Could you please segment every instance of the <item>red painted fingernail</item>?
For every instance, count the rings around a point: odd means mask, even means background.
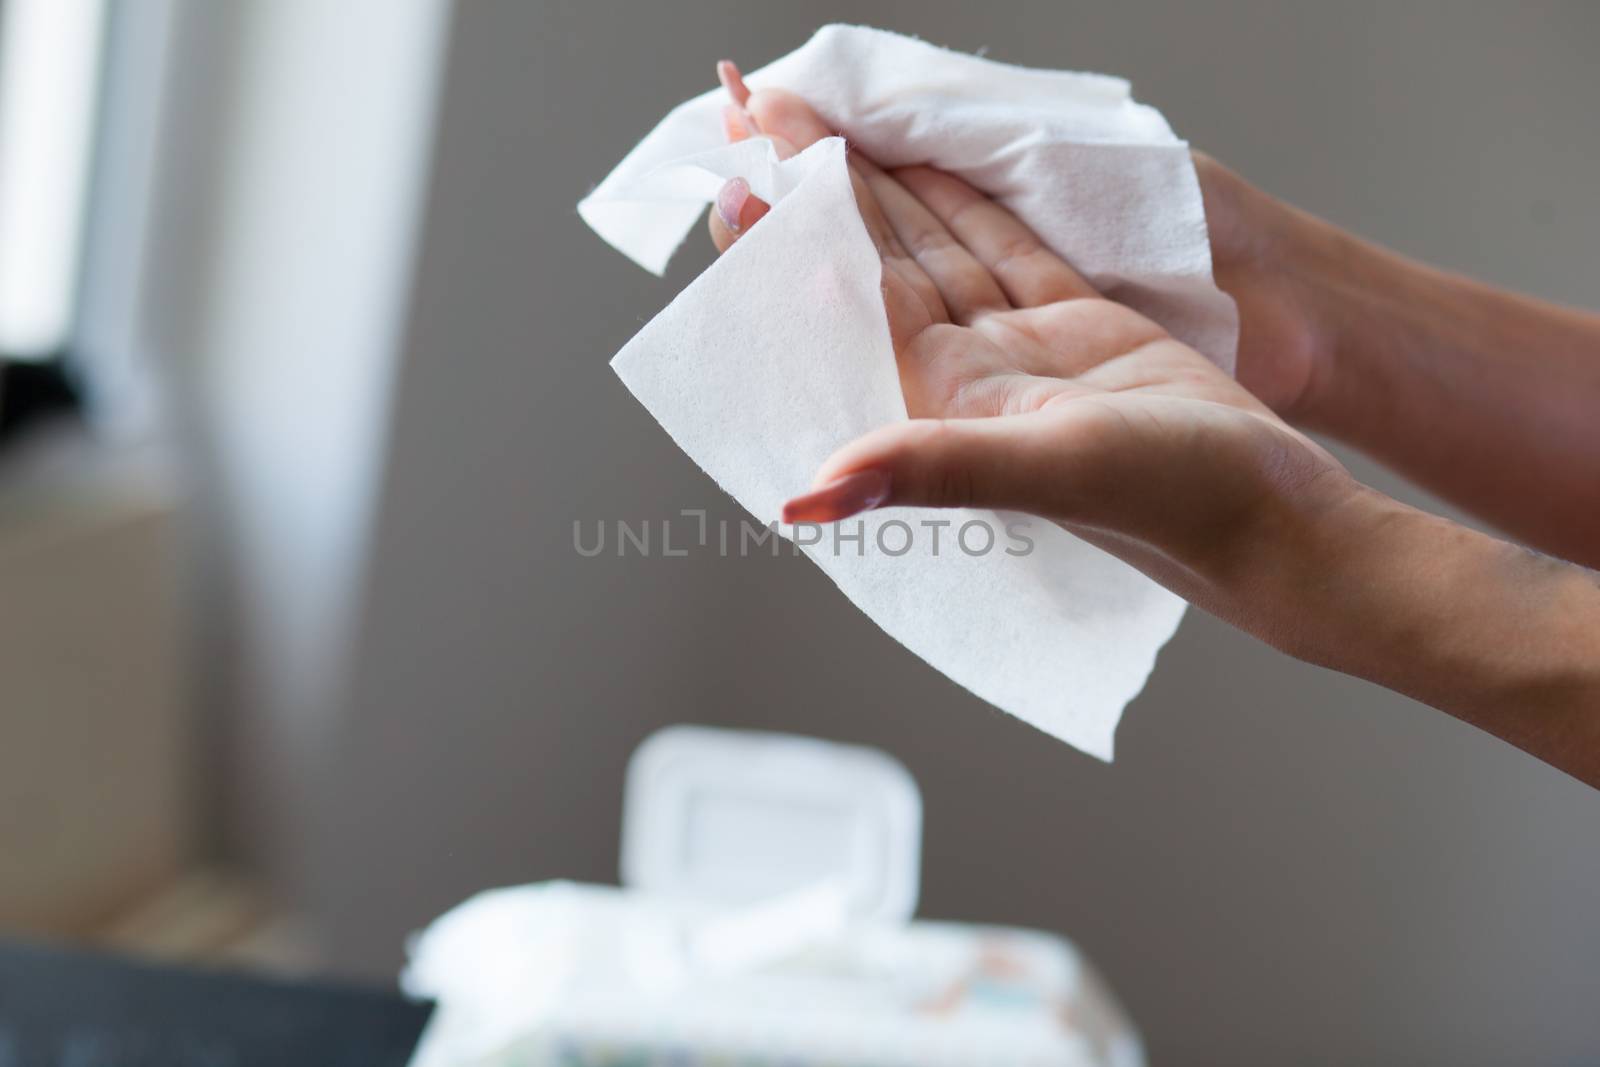
[[[735,105],[743,107],[750,95],[750,91],[744,82],[741,73],[733,61],[725,59],[717,63],[716,70],[719,81],[729,94]]]
[[[725,137],[728,142],[735,143],[753,137],[760,136],[760,131],[750,113],[741,107],[731,104],[724,106],[723,117]]]
[[[724,184],[718,194],[716,201],[716,208],[719,218],[730,231],[737,233],[741,229],[740,216],[746,202],[751,194],[749,184],[741,177],[734,177]]]
[[[889,498],[890,478],[886,471],[869,469],[844,476],[816,490],[789,500],[783,507],[782,518],[785,523],[812,522],[834,522],[880,506]]]

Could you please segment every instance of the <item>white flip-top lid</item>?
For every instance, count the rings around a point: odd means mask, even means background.
[[[780,734],[673,725],[648,737],[633,754],[627,773],[620,879],[628,887],[719,906],[742,906],[826,884],[843,890],[849,918],[906,921],[914,914],[919,884],[921,801],[915,782],[900,762],[875,749]]]

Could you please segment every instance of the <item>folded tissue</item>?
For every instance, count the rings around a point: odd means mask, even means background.
[[[864,27],[830,25],[796,51],[746,76],[750,88],[782,87],[804,96],[839,133],[781,161],[765,138],[724,144],[719,89],[675,107],[581,203],[578,212],[600,236],[648,270],[659,273],[728,177],[743,176],[773,210],[630,340],[611,362],[618,376],[684,450],[763,524],[777,520],[783,501],[806,488],[823,460],[840,446],[881,425],[907,418],[880,295],[881,264],[855,207],[845,159],[847,139],[884,166],[927,164],[956,174],[1005,205],[1104,294],[1142,311],[1231,372],[1238,328],[1233,303],[1214,284],[1201,194],[1188,149],[1156,110],[1133,101],[1126,81],[1099,75],[1025,69],[941,49],[911,38]],[[991,512],[895,508],[795,539],[856,605],[893,637],[978,697],[1089,753],[1110,761],[1116,724],[1182,617],[1183,602],[1135,570],[1044,520]]]

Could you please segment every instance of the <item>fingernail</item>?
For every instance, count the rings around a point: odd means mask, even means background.
[[[725,59],[717,63],[716,70],[719,81],[732,98],[735,105],[743,107],[750,95],[750,91],[744,82],[741,73],[733,61]]]
[[[869,469],[844,476],[818,489],[790,500],[783,506],[782,521],[789,524],[801,522],[834,522],[880,506],[889,498],[890,478],[886,471]]]
[[[719,218],[730,231],[737,233],[740,229],[740,216],[746,202],[751,194],[749,184],[741,177],[734,177],[724,184],[718,194],[716,201],[716,208]]]
[[[751,114],[741,107],[731,104],[724,107],[723,114],[725,137],[728,142],[735,143],[761,134]]]

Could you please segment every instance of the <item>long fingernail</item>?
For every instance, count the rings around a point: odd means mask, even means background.
[[[816,490],[792,499],[785,504],[782,511],[782,521],[789,524],[801,522],[834,522],[876,508],[889,498],[890,478],[886,471],[870,469],[844,476]]]
[[[719,218],[730,231],[737,233],[740,229],[740,216],[746,202],[752,193],[746,180],[741,177],[734,177],[726,182],[717,195],[716,208]]]
[[[717,63],[716,70],[719,81],[732,98],[735,105],[743,107],[750,95],[750,91],[746,85],[738,68],[733,61],[725,59]]]
[[[738,105],[729,104],[724,107],[723,114],[725,137],[728,142],[734,143],[760,135],[760,131],[750,113]]]

